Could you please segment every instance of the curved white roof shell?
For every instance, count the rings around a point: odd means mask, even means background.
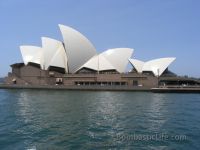
[[[146,62],[141,61],[136,59],[129,59],[130,62],[139,73],[141,73],[145,71],[151,71],[153,72],[155,76],[161,76],[163,73],[176,58],[172,57],[167,57],[169,58],[164,58],[156,59]]]
[[[82,66],[81,65],[80,69],[77,70],[79,70],[83,68],[86,68],[91,69],[97,71],[101,71],[112,70],[116,70],[114,66],[101,54],[100,54],[98,55],[97,55],[93,57]]]
[[[42,69],[44,69],[43,64],[44,63],[43,58],[43,49],[41,47],[26,45],[22,46],[20,46],[20,49],[25,66],[26,65],[30,62],[35,63],[40,65]]]
[[[145,62],[135,59],[129,59],[130,62],[134,67],[137,71],[137,72],[142,73],[144,64],[145,64]]]
[[[163,74],[163,73],[167,68],[176,58],[172,57],[164,58],[157,59],[146,62],[141,61],[136,59],[130,59],[134,51],[133,49],[127,48],[120,48],[110,49],[97,55],[95,47],[92,44],[87,38],[77,31],[67,26],[61,25],[59,23],[59,27],[62,34],[64,41],[64,45],[62,42],[46,37],[42,37],[42,47],[32,46],[28,45],[20,46],[20,48],[24,63],[26,66],[30,62],[40,64],[41,69],[47,70],[51,66],[63,68],[65,69],[66,73],[74,73],[82,68],[86,68],[98,71],[115,70],[120,73],[125,72],[129,61],[139,73],[146,71],[152,71],[155,76],[159,76]]]
[[[168,57],[170,58],[164,58],[156,59],[146,62],[143,67],[143,71],[151,71],[153,72],[155,76],[159,76],[163,74],[163,73],[168,67],[176,58],[172,57]]]
[[[127,48],[117,48],[113,49],[110,49],[100,54],[103,56],[115,67],[117,71],[121,73],[126,71],[126,68],[128,64],[128,61],[131,57],[134,51],[133,49]]]
[[[43,37],[42,38],[42,43],[44,62],[45,70],[46,70],[51,66],[59,67],[64,68],[67,73],[68,71],[67,62],[67,58],[65,50],[62,42],[59,41],[51,38]]]
[[[73,73],[89,60],[91,58],[95,55],[96,55],[96,50],[94,46],[92,44],[87,38],[77,31],[67,26],[66,26],[59,24],[59,27],[61,31],[64,41],[66,53],[67,53],[69,72],[72,73]]]

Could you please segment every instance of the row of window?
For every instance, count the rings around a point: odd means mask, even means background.
[[[79,85],[77,86],[84,85],[94,85],[107,86],[113,86],[111,85],[118,86],[124,86],[129,84],[126,82],[75,82],[75,85]]]

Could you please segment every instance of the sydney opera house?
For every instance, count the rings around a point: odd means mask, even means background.
[[[98,53],[93,45],[84,35],[72,28],[64,25],[59,25],[60,30],[63,38],[63,42],[51,38],[45,37],[41,38],[41,46],[24,45],[20,46],[23,62],[11,65],[12,71],[6,79],[6,84],[31,85],[52,85],[75,86],[118,86],[141,87],[146,87],[148,88],[155,87],[159,84],[177,84],[177,82],[184,84],[193,83],[193,81],[188,81],[184,79],[179,79],[175,74],[168,70],[169,65],[174,62],[176,58],[172,57],[163,58],[152,60],[146,62],[133,58],[134,49],[130,48],[115,48],[106,50],[100,53]],[[132,69],[127,71],[127,65],[131,63]]]

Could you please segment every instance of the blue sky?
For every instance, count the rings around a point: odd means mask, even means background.
[[[132,57],[146,61],[154,58],[175,56],[177,59],[170,67],[171,70],[179,75],[187,75],[196,77],[200,77],[200,71],[199,67],[200,61],[200,0],[0,0],[0,49],[1,53],[0,64],[0,77],[5,76],[10,69],[9,65],[18,62],[22,62],[19,46],[25,44],[41,46],[41,42],[40,37],[45,36],[61,40],[62,38],[57,24],[62,24],[70,26],[76,29],[85,35],[94,45],[99,52],[103,51],[110,48],[125,47],[135,48],[134,56]]]

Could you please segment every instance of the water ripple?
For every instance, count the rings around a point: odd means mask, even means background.
[[[199,149],[200,134],[200,95],[196,94],[160,94],[140,92],[107,92],[53,91],[43,90],[39,91],[35,90],[0,90],[0,149],[25,149],[35,150],[38,149],[187,149]],[[155,135],[160,136],[167,136],[167,139],[144,139],[154,137]],[[143,139],[138,140],[139,137]]]

